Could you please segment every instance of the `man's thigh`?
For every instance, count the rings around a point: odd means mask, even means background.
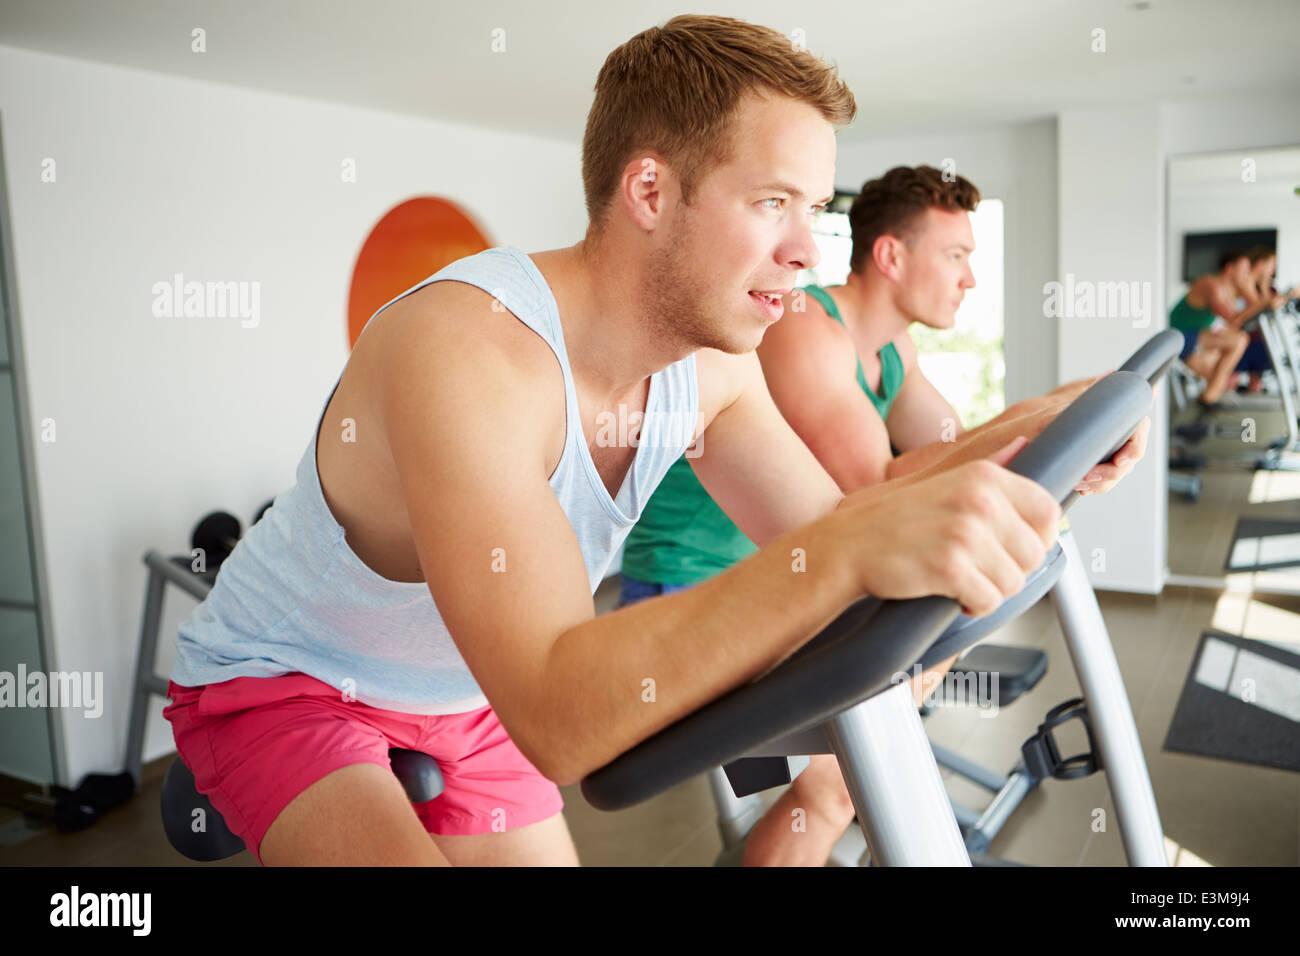
[[[468,835],[431,835],[437,847],[453,866],[579,866],[577,853],[562,813],[558,813],[550,818],[503,832]]]
[[[1185,360],[1185,364],[1195,373],[1205,378],[1211,377],[1218,362],[1220,354],[1219,350],[1211,348],[1200,348]]]
[[[1244,340],[1248,341],[1247,336],[1238,330],[1203,331],[1200,341],[1201,348],[1222,351],[1229,350]]]
[[[372,763],[352,763],[331,772],[302,791],[277,815],[258,845],[259,861],[268,866],[414,866],[445,865],[449,862],[436,846],[430,847],[402,786],[388,768]]]

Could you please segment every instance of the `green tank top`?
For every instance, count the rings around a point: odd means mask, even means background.
[[[1210,309],[1198,309],[1189,305],[1186,294],[1173,308],[1170,313],[1170,324],[1172,328],[1186,332],[1199,331],[1212,325],[1216,317]]]
[[[874,392],[867,381],[860,359],[855,350],[856,368],[856,379],[860,387],[874,405],[883,421],[887,418],[891,406],[903,384],[904,374],[902,362],[895,345],[891,341],[877,355],[881,363],[880,395]],[[819,302],[831,317],[844,326],[843,320],[833,299],[824,288],[815,285],[805,286],[805,291]]]
[[[650,583],[686,585],[698,583],[728,568],[757,549],[707,493],[695,475],[685,455],[670,467],[625,542],[622,575]],[[904,373],[901,359],[892,341],[879,352],[882,370],[879,395],[869,387],[859,358],[856,371],[856,380],[884,421],[903,383]],[[803,290],[817,300],[836,321],[845,324],[832,297],[822,288],[811,284]]]

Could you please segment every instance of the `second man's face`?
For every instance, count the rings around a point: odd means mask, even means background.
[[[968,212],[932,208],[927,210],[905,250],[896,300],[898,306],[907,318],[937,329],[951,328],[955,323],[956,314],[968,290],[977,284],[969,263],[975,244]]]

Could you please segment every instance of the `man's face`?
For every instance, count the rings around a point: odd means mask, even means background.
[[[930,207],[916,222],[907,240],[897,244],[897,275],[894,286],[894,304],[907,319],[938,329],[949,329],[955,324],[956,313],[967,291],[976,284],[970,265],[970,257],[975,245],[968,212],[962,210],[952,211]]]
[[[1275,273],[1276,265],[1276,261],[1275,257],[1269,256],[1256,263],[1252,270],[1252,276],[1258,284],[1262,285],[1267,288],[1271,281]]]
[[[1243,256],[1230,264],[1227,271],[1230,279],[1238,291],[1245,291],[1250,278],[1250,263],[1248,257]]]
[[[794,287],[799,270],[816,266],[820,257],[810,231],[815,209],[832,198],[836,143],[833,128],[814,106],[782,96],[749,95],[743,99],[733,124],[730,157],[697,180],[690,207],[679,204],[667,214],[663,229],[655,229],[643,295],[657,301],[656,320],[660,333],[687,340],[692,346],[741,353],[755,349],[767,328],[781,317],[781,295]],[[754,292],[769,292],[771,302]]]

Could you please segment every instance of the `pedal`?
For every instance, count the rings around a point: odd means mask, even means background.
[[[1100,769],[1093,732],[1085,703],[1081,697],[1066,701],[1049,711],[1036,733],[1022,745],[1022,753],[1027,771],[1035,780],[1050,777],[1058,779],[1075,779],[1088,776]],[[1080,719],[1087,735],[1089,751],[1063,759],[1053,734],[1053,729],[1072,719]]]

